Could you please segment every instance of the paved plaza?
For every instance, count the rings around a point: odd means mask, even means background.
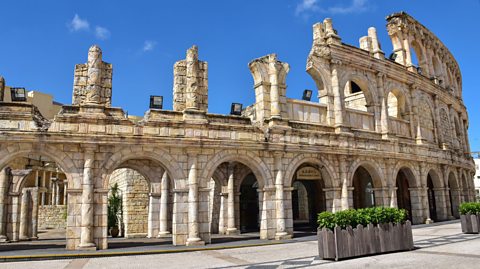
[[[415,226],[413,232],[416,250],[409,252],[403,252],[372,256],[336,262],[319,260],[317,256],[317,243],[314,236],[307,236],[277,244],[262,246],[188,252],[170,253],[147,255],[120,256],[92,258],[13,262],[0,264],[0,268],[32,268],[39,269],[46,268],[50,269],[61,268],[126,268],[130,269],[137,268],[414,268],[421,264],[423,268],[477,268],[480,261],[480,235],[462,234],[459,221],[452,221],[436,224]],[[237,245],[245,244],[245,241],[237,241]],[[235,243],[229,246],[234,247]]]

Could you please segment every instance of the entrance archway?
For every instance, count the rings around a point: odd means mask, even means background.
[[[437,214],[437,209],[435,193],[434,188],[433,180],[431,174],[429,173],[427,177],[427,193],[428,205],[430,217],[433,221],[438,221]]]
[[[67,246],[67,213],[69,177],[55,160],[47,154],[30,153],[13,156],[2,168],[0,178],[1,200],[0,204],[2,208],[0,218],[4,220],[0,224],[0,239],[11,242],[34,240],[41,241],[34,244],[40,246],[45,243],[45,248],[52,247]]]
[[[249,232],[255,232],[259,231],[260,227],[259,214],[259,209],[258,184],[257,180],[251,172],[242,182],[240,188],[240,230],[242,233]]]
[[[355,172],[353,178],[353,185],[354,189],[353,194],[353,204],[355,209],[373,207],[376,205],[375,193],[374,188],[375,188],[372,177],[368,170],[363,167],[364,166],[359,166]]]
[[[316,165],[308,164],[304,164],[297,169],[294,175],[292,187],[293,187],[292,194],[292,213],[294,230],[314,230],[317,226],[316,221],[318,213],[326,211],[326,205],[324,189],[325,187],[321,171]]]
[[[461,217],[459,215],[458,209],[460,202],[460,195],[457,181],[455,176],[453,172],[450,172],[448,179],[449,198],[450,204],[450,212],[453,217],[457,218]]]
[[[398,172],[397,176],[396,181],[397,192],[396,190],[397,198],[397,202],[398,208],[404,209],[407,211],[409,220],[412,221],[413,218],[411,200],[410,191],[409,176],[413,176],[412,175],[411,171],[406,169],[407,168],[403,168]]]

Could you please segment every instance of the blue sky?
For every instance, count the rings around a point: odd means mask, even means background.
[[[368,27],[373,26],[377,28],[382,47],[388,56],[391,51],[391,43],[385,29],[385,16],[398,11],[406,11],[435,33],[455,56],[462,70],[464,100],[469,112],[470,122],[469,136],[472,150],[480,151],[480,121],[479,108],[480,92],[476,79],[479,75],[480,58],[477,47],[480,43],[479,22],[475,19],[480,13],[480,0],[460,0],[455,2],[444,0],[401,1],[365,0],[312,0],[190,1],[184,0],[168,1],[49,1],[3,1],[2,8],[0,55],[0,74],[6,78],[7,85],[22,87],[54,94],[56,100],[63,103],[71,103],[74,64],[86,62],[88,48],[93,44],[99,44],[103,50],[104,60],[114,64],[113,93],[113,105],[122,107],[131,114],[142,115],[148,109],[149,95],[163,95],[166,109],[172,108],[173,62],[185,58],[185,52],[193,43],[199,46],[200,59],[209,62],[209,112],[228,114],[231,102],[240,102],[246,105],[254,102],[253,80],[248,69],[248,61],[270,53],[277,53],[280,60],[290,63],[290,72],[287,79],[289,97],[300,98],[304,88],[315,88],[312,80],[305,71],[306,58],[311,47],[312,37],[312,25],[328,17],[333,18],[334,26],[345,43],[358,46],[358,39],[366,34]]]

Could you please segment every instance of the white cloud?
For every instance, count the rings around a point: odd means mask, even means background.
[[[308,17],[310,14],[315,12],[319,13],[336,14],[342,14],[359,13],[367,11],[369,9],[368,4],[368,0],[348,0],[349,3],[346,5],[338,4],[340,2],[344,2],[346,1],[334,0],[302,0],[297,6],[295,11],[295,15],[300,16],[304,16]],[[337,2],[336,5],[330,5],[328,4],[334,1]]]
[[[157,43],[157,42],[149,40],[147,40],[144,42],[143,51],[145,52],[153,50]]]
[[[327,10],[331,13],[336,14],[360,13],[365,11],[369,8],[365,5],[367,4],[367,0],[353,0],[351,4],[348,6],[339,6],[331,7]]]
[[[111,34],[110,35],[110,31],[106,28],[100,26],[96,26],[95,29],[95,36],[99,39],[105,40],[109,38]]]
[[[75,14],[74,18],[72,20],[68,25],[68,26],[72,32],[75,31],[86,30],[88,31],[90,26],[88,21],[80,18],[78,14]]]

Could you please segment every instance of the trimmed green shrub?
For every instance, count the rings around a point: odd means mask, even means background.
[[[372,207],[370,208],[365,208],[356,210],[352,209],[345,210],[334,213],[330,212],[323,212],[318,214],[317,222],[320,228],[326,228],[332,230],[337,226],[339,226],[343,229],[349,226],[355,227],[359,224],[366,226],[370,223],[375,224],[373,225],[384,223],[404,223],[407,218],[407,211],[403,209],[379,207]]]
[[[459,208],[459,211],[461,215],[465,215],[469,214],[473,215],[480,214],[480,203],[478,202],[465,202],[467,203],[462,203]]]

